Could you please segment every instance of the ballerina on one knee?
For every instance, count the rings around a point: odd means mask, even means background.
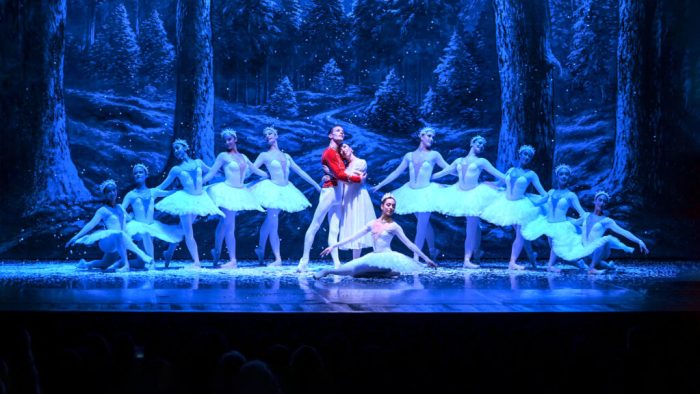
[[[493,187],[484,183],[479,183],[479,177],[484,170],[500,181],[505,180],[505,175],[492,166],[488,160],[478,156],[483,152],[486,141],[484,137],[476,136],[471,139],[469,153],[464,157],[458,158],[448,167],[433,175],[433,179],[457,172],[458,182],[442,190],[440,194],[441,204],[440,212],[447,215],[456,216],[462,216],[466,218],[466,231],[464,245],[464,268],[479,268],[478,264],[473,264],[471,260],[474,253],[478,257],[481,238],[480,217],[484,209],[495,200],[499,195],[498,191]]]
[[[359,183],[351,183],[345,184],[343,196],[341,225],[339,238],[342,239],[348,238],[364,228],[370,221],[376,219],[376,215],[370,197],[363,181]],[[340,148],[341,157],[347,162],[345,173],[349,175],[357,173],[367,173],[367,165],[366,161],[355,156],[353,149],[347,144],[343,143]],[[369,248],[373,246],[371,236],[368,234],[363,237],[343,245],[338,249],[347,250],[352,250],[352,255],[353,259],[359,258],[363,248]]]
[[[525,193],[530,185],[534,186],[540,195],[536,204],[541,205],[547,201],[548,195],[542,186],[537,175],[534,171],[525,168],[531,161],[535,153],[534,147],[527,145],[522,145],[518,151],[519,155],[517,164],[505,173],[506,192],[484,209],[481,217],[493,224],[500,226],[513,226],[515,233],[515,238],[512,245],[508,268],[512,270],[524,270],[524,266],[517,264],[517,260],[524,246],[532,265],[536,265],[536,261],[529,242],[524,239],[521,232],[521,228],[531,221],[537,218],[540,210]]]
[[[183,231],[185,242],[193,262],[193,268],[201,268],[197,244],[193,232],[193,224],[197,216],[219,215],[224,216],[211,199],[203,190],[203,172],[210,169],[202,160],[190,158],[188,154],[189,146],[186,141],[177,138],[172,145],[174,157],[181,163],[171,168],[165,180],[155,188],[164,190],[177,179],[183,188],[164,198],[155,205],[155,209],[180,217],[180,225]]]
[[[275,259],[269,266],[279,266],[282,262],[280,251],[280,240],[278,231],[279,221],[279,216],[282,211],[292,213],[302,211],[312,205],[306,198],[289,180],[290,170],[296,173],[319,192],[321,188],[311,177],[296,164],[290,155],[281,151],[278,146],[278,131],[272,127],[266,127],[262,132],[269,146],[269,150],[258,155],[253,165],[256,169],[264,164],[270,175],[270,179],[266,179],[252,186],[251,190],[256,199],[266,211],[266,218],[260,228],[258,245],[255,250],[257,256],[260,262],[263,262],[265,249],[268,239]]]
[[[427,241],[431,257],[435,259],[439,252],[435,247],[434,238],[434,230],[429,221],[431,213],[439,210],[438,197],[443,185],[430,182],[433,171],[436,164],[442,168],[446,168],[448,164],[438,152],[431,150],[436,130],[430,127],[425,127],[419,131],[420,144],[416,150],[405,154],[398,167],[381,182],[371,189],[377,191],[394,180],[407,169],[409,170],[409,182],[392,192],[401,203],[397,206],[396,214],[408,214],[413,213],[417,219],[415,242],[419,249],[423,248],[424,242]],[[413,259],[418,258],[417,253]]]
[[[403,274],[413,274],[423,270],[423,266],[416,261],[400,253],[392,251],[390,245],[395,235],[412,251],[425,261],[428,267],[435,268],[437,265],[406,237],[401,227],[393,221],[393,214],[397,205],[396,199],[388,192],[382,197],[380,209],[382,213],[380,217],[366,224],[364,228],[352,236],[330,246],[322,251],[321,256],[329,255],[333,249],[370,234],[373,240],[373,252],[330,270],[322,270],[313,275],[316,279],[330,275],[343,275],[357,277],[393,277]]]
[[[149,169],[143,164],[139,163],[133,166],[133,174],[136,188],[127,193],[121,204],[126,212],[130,206],[133,212],[133,219],[126,223],[126,232],[134,239],[140,240],[146,253],[153,258],[154,254],[153,237],[169,243],[168,248],[164,253],[165,267],[168,267],[176,247],[183,237],[182,229],[177,226],[164,224],[154,219],[155,199],[165,197],[173,192],[146,187],[146,180],[149,174]]]
[[[78,269],[104,269],[112,271],[129,271],[131,267],[127,254],[127,250],[134,252],[140,260],[137,264],[151,265],[153,259],[134,244],[130,237],[125,230],[125,222],[126,212],[117,202],[117,187],[116,182],[110,179],[103,182],[100,186],[100,191],[103,196],[105,204],[97,210],[92,219],[73,237],[66,244],[66,248],[76,244],[90,245],[96,243],[104,254],[102,259],[88,262],[82,259],[78,265]],[[103,229],[88,233],[102,222]]]

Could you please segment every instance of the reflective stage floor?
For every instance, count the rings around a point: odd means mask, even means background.
[[[403,276],[397,279],[355,279],[347,277],[329,277],[315,281],[310,273],[297,274],[294,266],[262,267],[250,261],[242,261],[236,270],[208,269],[193,270],[181,262],[174,262],[168,270],[158,266],[157,270],[125,273],[107,273],[75,270],[75,262],[14,262],[0,262],[0,310],[5,311],[208,312],[267,312],[271,313],[318,312],[408,312],[412,313],[517,312],[619,312],[700,311],[700,264],[691,262],[624,261],[616,272],[600,275],[589,275],[573,267],[567,268],[560,274],[548,273],[542,268],[520,272],[508,271],[504,262],[485,262],[480,270],[463,270],[459,262],[441,262],[441,267],[415,276]],[[328,261],[311,263],[311,271],[328,267]]]

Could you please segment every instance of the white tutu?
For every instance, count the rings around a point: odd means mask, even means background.
[[[532,241],[544,235],[545,235],[554,239],[578,235],[578,232],[575,225],[568,220],[560,222],[548,222],[545,216],[538,216],[537,218],[523,226],[521,230],[521,233],[526,240]]]
[[[518,224],[522,226],[537,218],[541,210],[535,206],[529,198],[525,197],[518,200],[508,200],[504,195],[500,195],[493,203],[486,207],[482,213],[481,218],[493,224],[500,226],[506,226]]]
[[[133,220],[126,224],[126,232],[133,238],[135,238],[146,234],[169,243],[179,243],[183,238],[183,233],[181,228],[176,225],[167,225],[157,221],[149,224]]]
[[[121,234],[124,232],[120,230],[97,230],[78,239],[74,242],[77,244],[91,245],[101,240],[116,234]]]
[[[189,194],[181,189],[159,201],[154,207],[158,210],[176,216],[188,214],[193,214],[199,216],[217,215],[224,216],[223,212],[219,210],[210,197],[205,193],[197,195]]]
[[[499,197],[499,192],[490,186],[483,184],[478,184],[475,188],[468,190],[461,189],[457,183],[441,190],[439,200],[440,212],[447,215],[460,217],[469,216],[477,217],[481,215],[484,209]]]
[[[227,209],[231,211],[236,211],[257,210],[263,212],[265,211],[260,205],[250,190],[245,187],[237,188],[229,186],[224,181],[213,185],[207,188],[207,192],[216,206]]]
[[[345,239],[350,237],[367,227],[367,223],[376,219],[376,216],[371,199],[366,189],[359,184],[348,184],[346,187],[348,188],[343,198],[343,215],[340,228],[340,234],[339,239]],[[339,247],[339,249],[346,250],[367,248],[373,246],[372,238],[370,234],[366,235],[354,241],[345,244]]]
[[[426,187],[418,189],[411,188],[408,182],[392,192],[396,200],[396,205],[395,214],[407,214],[423,212],[435,212],[439,211],[439,205],[438,200],[440,193],[445,189],[444,185],[435,183],[431,183]]]
[[[611,249],[618,249],[630,253],[634,251],[634,248],[628,246],[623,243],[617,238],[608,234],[591,242],[584,246],[582,242],[582,235],[573,233],[568,236],[555,238],[552,243],[552,249],[557,256],[568,261],[576,261],[590,255],[598,249],[608,243]]]
[[[311,206],[311,204],[308,200],[293,184],[289,182],[284,186],[278,185],[267,179],[259,182],[250,188],[250,190],[255,198],[263,208],[279,209],[286,212],[299,212]]]
[[[378,268],[387,269],[404,274],[411,274],[420,272],[424,269],[423,265],[400,253],[392,251],[380,252],[382,253],[372,252],[367,254],[357,259],[351,261],[343,265],[342,268],[355,268],[361,265],[366,265]]]

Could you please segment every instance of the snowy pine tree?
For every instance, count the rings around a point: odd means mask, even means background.
[[[437,98],[434,91],[431,86],[428,91],[425,95],[422,104],[420,108],[420,113],[423,119],[429,121],[433,121],[439,118],[442,113],[438,107],[439,107],[436,102]]]
[[[108,62],[109,76],[115,90],[127,92],[131,92],[135,91],[138,85],[138,74],[140,67],[140,50],[134,32],[131,27],[125,6],[119,3],[112,11],[108,21],[107,32],[109,48],[111,55]]]
[[[170,86],[174,79],[174,69],[175,53],[173,45],[168,40],[167,35],[157,10],[153,10],[150,16],[141,23],[140,29],[139,41],[142,57],[142,74],[144,78],[144,85],[151,85],[157,87],[163,87]]]
[[[343,64],[349,64],[348,47],[348,40],[349,22],[344,13],[342,4],[340,0],[311,0],[311,7],[302,25],[301,37],[304,44],[302,50],[302,56],[306,61],[305,71],[308,76],[315,75],[330,58],[338,59]]]
[[[375,129],[397,132],[412,132],[420,124],[417,114],[417,109],[408,99],[406,95],[401,88],[401,81],[393,69],[388,74],[383,82],[377,90],[374,99],[365,110],[367,125]]]
[[[320,73],[315,77],[313,86],[317,91],[325,93],[340,93],[344,87],[344,80],[341,74],[341,71],[338,67],[334,59],[331,58],[323,67]]]
[[[479,112],[473,109],[476,99],[475,91],[479,77],[479,70],[460,35],[455,32],[452,36],[448,45],[445,49],[440,63],[435,70],[437,80],[434,105],[436,110],[445,114],[451,114],[455,120],[464,121],[473,121]]]
[[[291,83],[288,77],[286,75],[280,82],[274,91],[268,104],[268,111],[275,116],[290,118],[298,116],[298,107],[295,94]]]

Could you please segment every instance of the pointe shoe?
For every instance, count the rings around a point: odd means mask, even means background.
[[[115,270],[115,272],[122,273],[131,271],[130,270],[130,266],[126,264]]]
[[[518,263],[509,263],[508,268],[510,270],[524,270],[525,268],[525,266],[517,264]]]
[[[314,272],[313,275],[312,275],[315,280],[318,280],[328,275],[328,271],[326,270],[322,270],[320,271]]]
[[[554,266],[550,266],[548,265],[546,269],[548,272],[557,273],[561,273],[561,269],[558,268]]]
[[[191,266],[192,269],[200,269],[202,268],[201,263],[202,262],[195,262],[197,263],[193,263]]]
[[[470,269],[475,269],[480,268],[480,265],[472,263],[469,261],[465,261],[463,264],[463,268]]]
[[[237,267],[237,261],[231,261],[229,262],[224,264],[220,266],[220,268],[225,269],[236,269]]]
[[[254,250],[257,257],[260,265],[264,265],[264,252],[263,248],[258,246]]]
[[[590,274],[596,275],[605,273],[605,271],[603,270],[599,270],[594,268],[590,268],[588,271],[589,275]]]
[[[339,262],[334,262],[334,267],[335,269],[339,269],[341,265],[342,264],[338,261]]]
[[[590,268],[586,265],[584,260],[583,259],[579,259],[576,263],[577,267],[581,270],[585,271],[589,269]]]
[[[308,259],[306,259],[302,257],[300,260],[296,270],[296,272],[300,273],[305,272],[308,270]]]
[[[273,267],[282,266],[282,262],[281,260],[277,260],[270,263],[266,266],[270,267]]]
[[[122,267],[122,263],[118,261],[117,261],[105,269],[105,272],[117,272],[118,269]]]

